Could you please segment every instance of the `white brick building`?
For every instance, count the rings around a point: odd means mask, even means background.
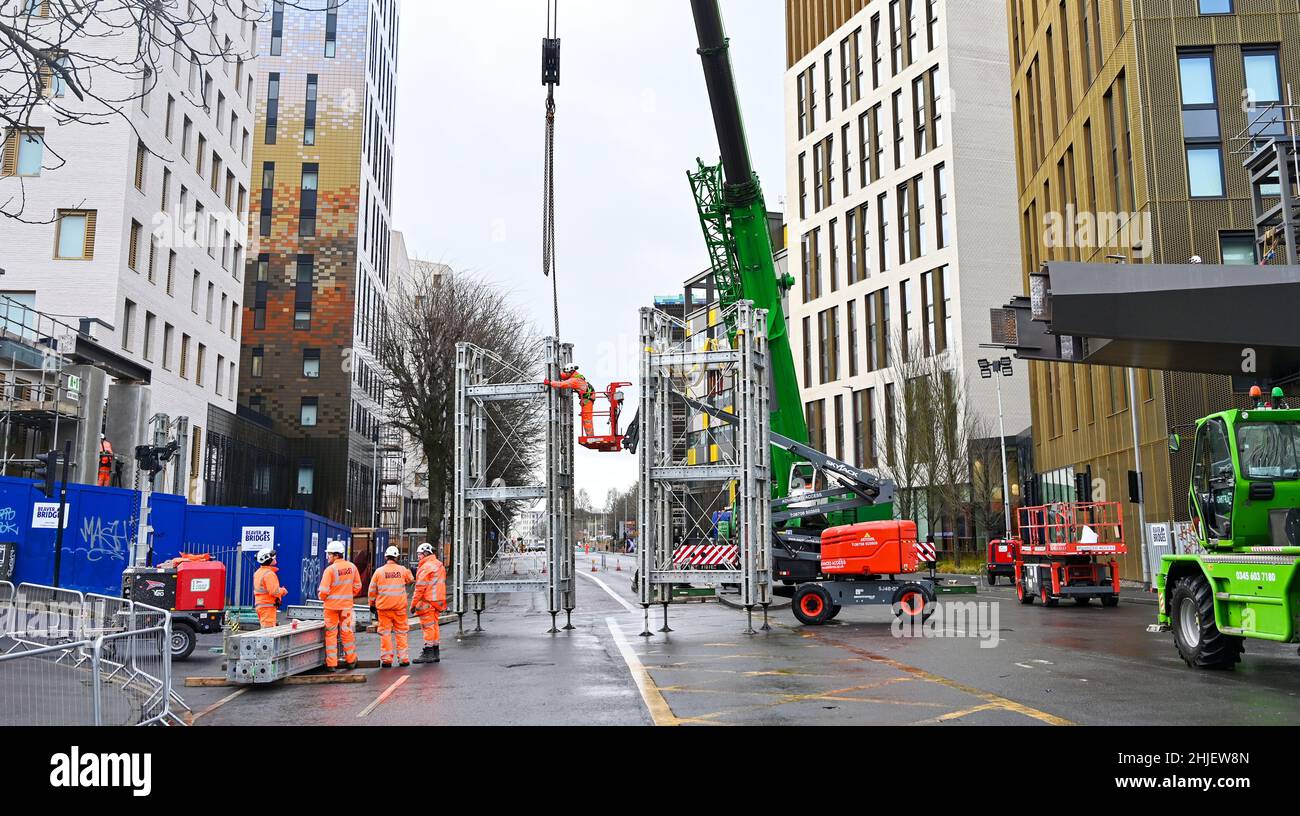
[[[1002,3],[942,0],[859,0],[829,19],[816,5],[792,0],[789,65],[785,86],[790,270],[797,281],[790,297],[791,333],[813,444],[853,462],[889,470],[888,437],[905,434],[896,407],[901,395],[897,358],[903,352],[938,355],[966,388],[972,408],[997,431],[995,384],[981,379],[975,360],[1000,354],[978,348],[990,340],[989,309],[1021,291],[1005,11]],[[1007,435],[1017,434],[1029,425],[1026,371],[1003,383]]]
[[[35,223],[0,217],[0,292],[54,314],[100,319],[114,328],[96,327],[97,341],[145,365],[152,370],[150,413],[190,418],[189,499],[202,502],[200,471],[209,405],[235,412],[253,125],[251,44],[256,38],[255,11],[240,19],[219,2],[196,0],[185,5],[198,23],[180,44],[164,33],[149,76],[70,65],[79,84],[90,83],[99,97],[123,99],[121,116],[94,116],[97,124],[57,123],[57,109],[76,110],[81,103],[55,77],[31,121],[32,133],[7,132],[0,201],[25,196],[24,218]],[[0,7],[10,24],[58,28],[57,8],[17,0]],[[77,40],[78,47],[108,54],[130,65],[139,43],[135,33],[118,33],[108,38]],[[42,20],[25,19],[29,5],[50,16]]]

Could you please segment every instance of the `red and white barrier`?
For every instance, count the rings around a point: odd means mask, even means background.
[[[739,562],[738,545],[707,544],[705,545],[687,545],[677,548],[673,554],[673,567],[688,567],[734,565]]]

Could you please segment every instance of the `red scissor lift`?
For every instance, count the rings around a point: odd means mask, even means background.
[[[623,450],[623,445],[626,435],[620,433],[619,420],[625,395],[620,389],[624,386],[631,386],[631,382],[614,382],[608,386],[604,392],[597,392],[596,397],[597,401],[603,399],[607,407],[605,410],[595,410],[593,405],[592,419],[607,419],[610,430],[609,435],[580,436],[578,442],[582,447],[602,452],[619,452]]]
[[[1061,598],[1073,598],[1076,604],[1085,605],[1095,596],[1105,607],[1115,607],[1119,601],[1120,584],[1117,556],[1127,553],[1123,532],[1122,510],[1119,503],[1081,503],[1060,502],[1020,509],[1021,541],[1016,558],[1014,578],[1020,603],[1029,605],[1037,598],[1046,606],[1056,606]]]

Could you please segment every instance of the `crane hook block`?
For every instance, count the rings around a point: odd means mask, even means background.
[[[550,87],[560,85],[560,48],[561,42],[559,38],[543,38],[543,56],[542,77],[543,85]]]

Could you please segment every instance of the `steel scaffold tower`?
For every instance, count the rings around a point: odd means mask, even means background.
[[[649,608],[656,603],[664,605],[664,632],[670,631],[667,620],[672,584],[737,584],[740,588],[740,603],[747,609],[747,633],[753,633],[752,608],[761,606],[765,616],[770,603],[771,479],[767,312],[741,300],[720,316],[736,333],[731,349],[695,349],[692,340],[673,340],[672,327],[680,323],[662,311],[641,309],[641,339],[638,540],[637,549],[639,599],[644,611],[644,637],[650,637]],[[733,569],[685,569],[674,566],[674,510],[683,505],[689,492],[702,487],[716,487],[719,497],[734,490],[734,520],[739,565]],[[673,400],[682,400],[694,386],[719,372],[733,376],[735,384],[735,444],[705,465],[677,460],[671,413]]]
[[[481,616],[489,594],[544,592],[552,619],[551,633],[558,632],[557,615],[562,609],[566,614],[566,629],[572,629],[571,614],[575,606],[575,556],[572,531],[574,508],[574,425],[572,392],[551,388],[488,351],[470,343],[457,344],[455,399],[454,502],[454,606],[462,631],[465,612],[476,613],[476,631],[481,631]],[[508,485],[487,475],[503,458],[530,461],[528,452],[519,448],[530,444],[493,417],[492,403],[531,402],[545,415],[542,456],[532,469],[537,482],[525,485]],[[512,551],[505,543],[510,531],[501,529],[488,508],[496,502],[544,502],[545,551],[541,559]],[[548,337],[541,345],[547,380],[558,380],[563,367],[572,364],[573,346]],[[497,430],[493,450],[488,449],[489,424]]]

